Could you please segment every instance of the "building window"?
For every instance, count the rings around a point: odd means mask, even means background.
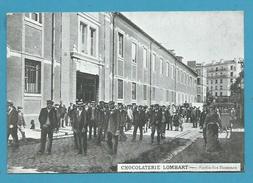
[[[180,73],[181,77],[181,83],[183,83],[183,73],[184,72],[180,71],[181,75]]]
[[[143,85],[143,92],[144,100],[147,100],[147,85]]]
[[[217,92],[215,92],[215,96],[218,96]]]
[[[207,81],[207,86],[209,83],[207,79]]]
[[[175,79],[175,68],[173,64],[172,67],[172,78]]]
[[[96,56],[96,29],[90,28],[90,52],[91,56]]]
[[[197,78],[197,84],[200,85],[200,78]]]
[[[119,79],[118,80],[118,99],[123,99],[123,80]]]
[[[218,82],[217,78],[215,81],[215,84],[219,83]]]
[[[233,77],[233,72],[232,73],[231,71],[230,76]]]
[[[200,74],[200,69],[197,69],[196,71],[199,76]]]
[[[197,93],[200,93],[201,92],[201,88],[199,87],[197,87]]]
[[[156,56],[154,53],[153,55],[152,58],[153,56],[152,61],[152,71],[155,72],[155,68]]]
[[[216,71],[218,71],[218,67],[216,67]]]
[[[220,96],[223,96],[223,94],[224,93],[220,92]]]
[[[156,97],[155,91],[155,87],[153,87],[152,90],[152,99],[155,100],[155,95]]]
[[[222,84],[223,83],[223,79],[220,79],[220,83]]]
[[[25,59],[25,93],[32,93],[37,94],[41,93],[41,63],[36,61]]]
[[[136,100],[136,83],[132,83],[132,99],[135,100]]]
[[[87,53],[87,25],[82,22],[80,22],[80,31],[81,43],[80,48],[82,53]]]
[[[163,74],[163,60],[164,59],[160,58],[160,74]]]
[[[215,88],[216,91],[218,89],[216,85]]]
[[[134,43],[132,43],[132,62],[135,63],[136,63],[137,47],[138,46]]]
[[[42,24],[42,13],[25,13],[25,16],[30,19],[40,24]]]
[[[119,47],[118,51],[118,55],[123,58],[124,54],[123,56],[123,34],[119,33],[118,34],[118,47]]]
[[[233,83],[233,79],[230,79],[230,82]]]
[[[178,69],[176,69],[176,74],[177,72],[176,78],[177,76],[176,80],[177,78],[177,82],[180,82],[180,74]]]
[[[144,68],[147,68],[148,67],[147,60],[147,51],[144,47],[143,49],[143,62]]]
[[[169,77],[169,63],[166,63],[166,76]]]
[[[222,84],[221,86],[220,84],[220,90],[224,89],[223,88]]]
[[[169,92],[170,91],[166,90],[166,100],[168,103],[169,99]]]
[[[233,70],[233,66],[231,64],[230,69]]]

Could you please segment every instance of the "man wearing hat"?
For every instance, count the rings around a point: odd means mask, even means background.
[[[113,154],[117,154],[118,143],[119,131],[120,126],[119,119],[118,115],[119,115],[118,111],[115,107],[115,105],[113,101],[110,101],[109,104],[109,108],[110,112],[109,117],[107,133],[107,143],[111,153]]]
[[[48,136],[47,148],[47,152],[49,156],[51,153],[53,137],[53,134],[54,130],[57,126],[57,121],[56,112],[54,108],[53,107],[53,103],[55,103],[51,100],[47,100],[47,107],[41,109],[39,116],[39,119],[41,131],[41,143],[40,147],[39,154],[43,154],[45,150],[46,141]]]
[[[139,128],[140,134],[139,140],[141,140],[143,139],[143,127],[145,123],[145,112],[142,107],[141,104],[137,109],[133,111],[133,118],[134,126],[133,137],[132,141],[135,141],[136,139],[137,128],[138,130]]]
[[[87,113],[88,111],[83,109],[83,102],[80,101],[76,103],[77,108],[75,110],[73,118],[73,126],[75,145],[77,146],[78,150],[78,154],[82,154],[86,155],[87,153],[87,128],[88,124],[87,119]]]
[[[18,118],[18,114],[16,110],[12,101],[8,101],[8,110],[7,114],[8,118],[8,127],[7,140],[8,140],[10,135],[12,136],[14,144],[14,147],[18,147],[19,146],[18,141],[17,128]]]
[[[97,107],[97,121],[98,133],[97,144],[100,145],[101,145],[101,143],[103,136],[103,131],[105,123],[105,117],[106,113],[105,112],[104,101],[100,101],[98,106]]]
[[[122,103],[118,103],[118,110],[119,116],[118,114],[119,118],[120,128],[120,133],[119,140],[122,141],[126,141],[127,139],[127,137],[125,133],[124,132],[124,128],[126,124],[127,114],[125,110],[123,109],[123,105]]]
[[[24,109],[20,106],[17,107],[18,111],[18,124],[17,122],[18,126],[18,129],[20,132],[22,136],[22,139],[25,140],[26,136],[25,138],[25,133],[24,129],[26,125],[23,114],[22,109]]]
[[[157,143],[160,144],[161,132],[161,127],[162,113],[160,109],[159,110],[159,105],[157,104],[155,104],[152,116],[151,125],[151,143],[153,143],[154,139],[154,135],[156,130],[157,132]]]

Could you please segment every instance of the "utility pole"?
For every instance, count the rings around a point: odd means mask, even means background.
[[[54,55],[55,39],[55,15],[56,14],[52,13],[52,36],[51,51],[51,99],[52,101],[54,97],[54,93],[53,95],[54,91]]]

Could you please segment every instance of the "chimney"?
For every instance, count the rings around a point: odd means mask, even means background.
[[[175,57],[176,53],[175,55],[175,51],[176,50],[172,49],[168,51],[171,52]]]
[[[182,56],[176,56],[177,60],[181,62],[182,62],[183,58]]]

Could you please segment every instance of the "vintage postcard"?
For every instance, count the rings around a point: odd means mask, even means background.
[[[67,173],[170,172],[244,172],[244,22],[244,11],[140,11],[136,12],[13,12],[6,13],[7,57],[6,67],[7,77],[7,145],[7,173]]]

